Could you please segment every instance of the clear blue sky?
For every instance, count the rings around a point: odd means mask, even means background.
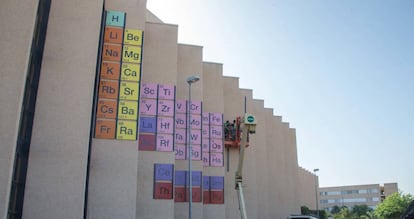
[[[224,75],[240,77],[240,87],[253,89],[254,98],[265,99],[265,106],[273,108],[276,115],[280,115],[297,130],[297,144],[299,165],[309,170],[319,167],[320,186],[329,186],[397,182],[403,192],[414,194],[414,11],[414,0],[354,0],[340,1],[290,0],[276,1],[264,0],[252,1],[218,0],[201,1],[195,0],[148,0],[147,7],[165,22],[179,25],[179,43],[203,45],[204,60],[224,63]]]

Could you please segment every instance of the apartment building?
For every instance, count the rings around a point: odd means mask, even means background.
[[[331,187],[323,187],[319,188],[319,198],[320,208],[330,211],[334,206],[345,206],[350,208],[356,205],[366,205],[373,209],[380,203],[388,196],[398,191],[398,183],[386,183],[383,185],[378,184],[356,185],[345,186]]]

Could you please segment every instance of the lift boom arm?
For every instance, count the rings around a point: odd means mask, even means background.
[[[249,134],[253,134],[255,133],[256,121],[255,117],[249,114],[245,114],[242,121],[241,127],[242,133],[240,146],[239,157],[238,167],[235,176],[235,189],[237,190],[238,194],[239,206],[240,214],[242,219],[247,219],[247,215],[245,205],[244,195],[242,185],[243,179],[242,174],[244,159],[244,153],[247,143],[248,136]]]

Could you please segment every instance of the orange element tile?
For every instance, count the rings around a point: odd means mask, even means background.
[[[120,72],[120,63],[118,62],[102,62],[100,75],[101,79],[118,80],[119,80]]]
[[[113,139],[115,138],[116,124],[116,120],[101,120],[97,119],[95,126],[95,138],[108,139]]]
[[[99,100],[98,103],[96,118],[102,118],[115,119],[117,114],[117,101],[115,100]]]
[[[100,81],[99,90],[99,98],[113,99],[117,99],[118,97],[118,92],[119,88],[118,81]]]
[[[122,28],[106,27],[105,29],[104,38],[104,42],[107,43],[122,44],[123,36],[123,30]]]
[[[121,45],[113,44],[107,44],[105,43],[103,47],[102,56],[102,60],[105,61],[111,61],[120,62],[122,49]]]

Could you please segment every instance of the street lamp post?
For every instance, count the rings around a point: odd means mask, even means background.
[[[315,179],[315,194],[316,202],[317,218],[319,219],[319,207],[318,203],[319,205],[318,200],[318,188],[317,190],[318,185],[316,172],[320,170],[318,168],[313,170],[314,171]]]
[[[197,76],[191,76],[187,78],[187,82],[189,86],[189,97],[187,110],[188,114],[188,122],[187,120],[188,134],[187,140],[188,148],[188,161],[189,181],[189,219],[193,218],[192,217],[192,177],[191,154],[192,150],[191,143],[191,123],[190,125],[191,119],[191,108],[190,110],[191,104],[191,85],[201,79]]]

